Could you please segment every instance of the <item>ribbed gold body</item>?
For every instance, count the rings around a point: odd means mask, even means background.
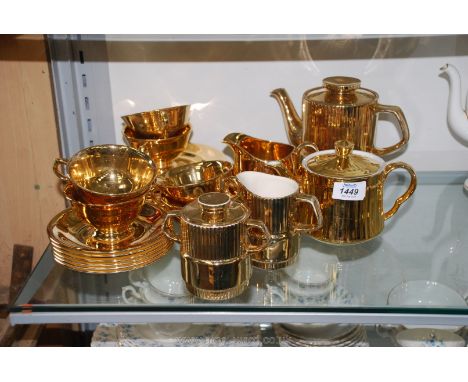
[[[356,150],[372,152],[375,135],[376,114],[374,109],[377,102],[377,95],[374,101],[362,105],[346,104],[341,105],[318,102],[309,99],[305,101],[304,108],[304,121],[303,142],[312,142],[316,144],[320,150],[333,149],[336,141],[343,140],[347,140],[353,142]]]
[[[181,253],[200,260],[216,261],[220,261],[243,257],[245,251],[246,225],[238,223],[224,226],[204,226],[192,224],[183,219],[181,221]]]

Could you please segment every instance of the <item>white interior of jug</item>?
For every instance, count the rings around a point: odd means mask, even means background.
[[[253,171],[245,171],[237,174],[237,178],[244,187],[252,193],[260,197],[274,199],[287,197],[299,191],[299,186],[297,182],[289,178]]]

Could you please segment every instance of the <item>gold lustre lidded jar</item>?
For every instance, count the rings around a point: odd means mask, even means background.
[[[248,286],[251,275],[251,262],[249,252],[266,248],[270,243],[270,234],[263,222],[249,219],[250,213],[249,209],[241,203],[233,200],[226,194],[218,192],[210,192],[202,195],[178,211],[169,212],[166,216],[164,223],[164,231],[169,238],[180,243],[180,248],[182,260],[182,275],[188,290],[200,298],[210,300],[222,300],[232,298],[242,293]],[[175,233],[172,224],[173,220],[177,220],[180,225],[180,236]]]

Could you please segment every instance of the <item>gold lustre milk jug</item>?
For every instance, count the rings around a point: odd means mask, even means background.
[[[305,142],[310,142],[316,144],[319,150],[333,149],[335,142],[339,140],[347,140],[354,143],[355,149],[374,153],[380,156],[395,152],[408,143],[409,139],[409,131],[405,117],[399,106],[383,105],[378,102],[378,94],[371,90],[360,87],[361,82],[358,78],[339,76],[335,76],[323,79],[323,86],[308,90],[304,93],[302,103],[302,118],[298,115],[285,89],[276,89],[271,92],[271,96],[275,98],[281,107],[288,137],[292,144],[296,146]],[[402,138],[399,142],[384,148],[378,148],[374,146],[376,121],[378,113],[390,113],[397,119]]]

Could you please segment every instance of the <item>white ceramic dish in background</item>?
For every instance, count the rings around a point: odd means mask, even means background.
[[[387,303],[391,306],[426,307],[457,308],[466,308],[466,300],[454,290],[443,284],[434,281],[426,280],[415,280],[405,282],[394,287],[389,293]],[[460,330],[463,326],[451,326],[431,325],[430,328],[436,329],[447,330],[453,332]],[[418,328],[422,328],[422,325],[405,325],[407,329]]]
[[[464,347],[465,343],[464,339],[458,335],[449,331],[429,328],[415,328],[401,331],[396,336],[395,340],[400,346],[407,347]]]

